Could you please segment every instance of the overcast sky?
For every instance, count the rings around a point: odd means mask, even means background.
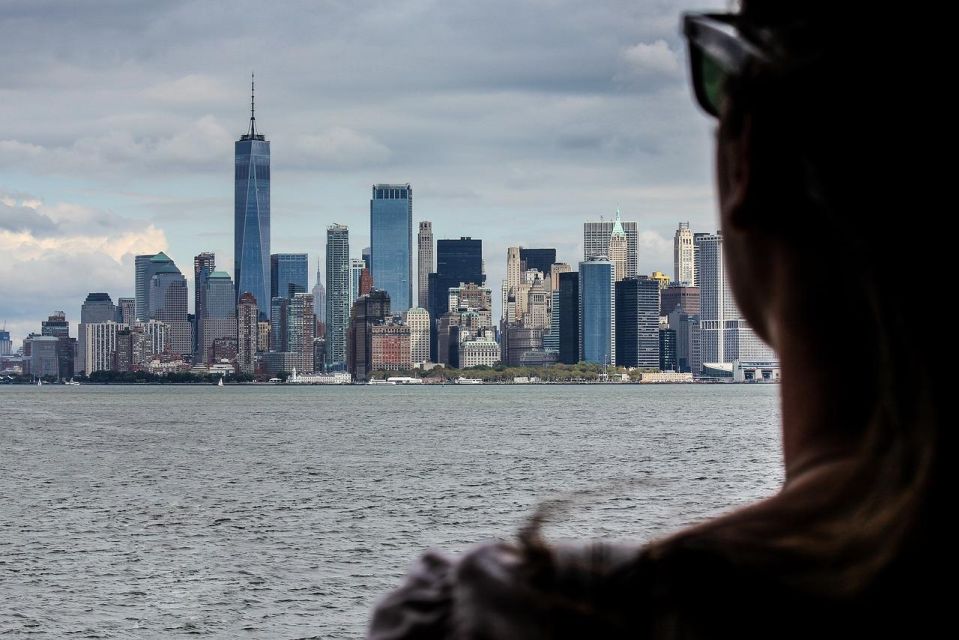
[[[724,2],[700,0],[694,5],[671,1],[462,0],[251,2],[243,0],[166,2],[5,0],[0,3],[0,269],[0,319],[18,342],[53,311],[63,309],[74,324],[87,291],[107,291],[114,298],[133,295],[135,253],[168,252],[192,284],[192,256],[204,250],[216,251],[217,266],[233,274],[233,142],[248,126],[250,72],[256,72],[257,125],[272,143],[272,252],[309,252],[312,286],[318,260],[325,260],[325,228],[334,221],[349,225],[354,255],[369,243],[369,186],[376,182],[411,182],[414,190],[414,234],[418,220],[432,220],[435,238],[481,237],[490,285],[497,292],[504,273],[506,246],[557,247],[559,260],[574,263],[582,258],[582,222],[623,211],[623,218],[640,223],[640,271],[672,271],[672,236],[678,221],[690,221],[696,230],[712,230],[716,224],[712,170],[712,123],[695,108],[688,89],[685,52],[678,30],[682,10],[724,7]]]

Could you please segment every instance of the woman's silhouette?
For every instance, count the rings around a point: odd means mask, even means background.
[[[428,553],[402,587],[382,600],[373,616],[369,638],[835,637],[924,636],[945,616],[936,603],[944,589],[933,577],[952,578],[945,550],[940,457],[945,453],[943,375],[951,364],[951,318],[939,319],[942,298],[952,294],[951,237],[933,221],[945,203],[929,204],[946,186],[937,180],[928,146],[938,142],[923,69],[933,62],[929,49],[916,46],[928,24],[909,12],[835,2],[745,1],[739,14],[689,14],[684,19],[695,94],[701,108],[718,119],[717,166],[720,216],[726,265],[738,305],[752,328],[777,351],[781,362],[785,482],[780,492],[764,501],[642,547],[598,545],[563,548],[546,544],[532,528],[514,545],[483,545],[456,562]]]

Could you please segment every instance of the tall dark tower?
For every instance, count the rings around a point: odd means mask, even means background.
[[[259,320],[269,319],[270,287],[270,144],[256,129],[252,76],[251,78],[251,115],[248,132],[235,142],[235,184],[234,271],[237,301],[247,291],[257,300]]]

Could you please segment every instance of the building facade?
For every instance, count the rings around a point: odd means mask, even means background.
[[[236,339],[237,335],[236,301],[234,285],[231,277],[224,271],[213,271],[205,276],[204,281],[205,290],[203,297],[203,316],[199,318],[197,323],[201,330],[200,334],[202,338],[194,363],[202,363],[215,362],[211,353],[214,341],[221,338]]]
[[[348,226],[335,224],[327,228],[326,264],[326,293],[327,297],[326,314],[326,323],[327,339],[326,346],[327,368],[332,371],[343,368],[346,363],[346,346],[351,306],[351,289]]]
[[[295,293],[289,303],[287,338],[289,351],[293,354],[293,362],[298,372],[312,372],[315,368],[313,353],[315,333],[315,317],[313,313],[313,296],[309,293]]]
[[[306,293],[308,289],[308,255],[304,253],[283,253],[270,255],[270,292],[271,298],[278,297],[290,298],[297,293]]]
[[[410,358],[413,365],[424,363],[430,361],[430,317],[428,311],[422,308],[416,307],[407,311],[406,316],[406,323],[410,332]]]
[[[171,261],[161,272],[157,273],[151,278],[149,292],[149,318],[162,322],[168,326],[169,334],[169,349],[173,354],[192,356],[193,350],[193,342],[191,325],[188,319],[188,294],[187,283],[184,277]]]
[[[434,257],[434,242],[431,221],[420,221],[417,239],[418,251],[418,287],[417,294],[418,306],[424,310],[428,307],[428,290],[429,274],[435,270]]]
[[[693,234],[688,222],[680,222],[674,237],[674,282],[683,286],[697,286],[695,275],[695,254]]]
[[[270,202],[270,142],[257,131],[251,95],[251,115],[248,131],[235,142],[234,275],[236,281],[237,302],[242,293],[250,292],[258,302],[260,319],[265,321],[269,316],[270,286],[270,229],[271,225]]]
[[[558,278],[558,327],[554,326],[553,330],[558,332],[558,361],[565,364],[577,364],[579,360],[579,276],[578,272],[569,271],[560,274]]]
[[[722,237],[719,231],[715,234],[695,234],[697,278],[700,291],[700,350],[703,364],[729,364],[736,360],[774,360],[776,356],[772,349],[763,343],[742,317],[734,298],[725,270]]]
[[[372,338],[371,327],[375,324],[381,323],[390,317],[390,300],[388,294],[384,291],[375,289],[369,294],[361,297],[354,303],[351,315],[347,349],[348,365],[347,369],[358,382],[366,381],[372,365]]]
[[[240,298],[237,308],[237,360],[238,370],[242,373],[251,375],[255,373],[256,362],[258,325],[257,327],[258,307],[252,293],[245,292]]]
[[[500,346],[494,339],[487,337],[482,337],[474,340],[463,342],[459,347],[459,364],[460,368],[467,368],[477,366],[494,366],[501,361],[501,350]]]
[[[620,366],[659,369],[660,363],[659,337],[660,311],[659,282],[643,275],[618,281],[615,288],[616,294],[615,306],[616,322],[616,364]]]
[[[390,321],[371,326],[371,371],[403,371],[408,370],[412,367],[411,354],[411,330],[406,324]]]
[[[691,315],[699,315],[700,311],[700,291],[699,287],[682,285],[674,282],[668,287],[661,290],[661,314],[668,315],[678,308],[683,313]]]
[[[163,251],[153,255],[136,255],[135,266],[136,271],[135,278],[135,313],[137,321],[145,321],[150,319],[150,295],[152,278],[159,273],[181,273],[175,264]]]
[[[430,301],[427,309],[432,320],[431,329],[431,360],[437,363],[437,322],[449,309],[449,289],[464,284],[484,285],[485,281],[483,271],[482,240],[469,237],[462,237],[458,239],[439,239],[436,244],[436,272],[430,274],[428,283]]]
[[[411,185],[407,184],[373,184],[370,204],[370,229],[371,239],[369,268],[377,289],[386,291],[389,295],[394,313],[402,313],[413,306],[412,251],[412,227],[413,196]]]
[[[194,257],[194,319],[193,346],[194,362],[205,362],[206,358],[203,335],[203,326],[202,319],[206,316],[205,312],[207,289],[206,284],[208,276],[215,271],[215,254],[211,252],[202,252]]]
[[[81,307],[80,323],[98,323],[112,321],[116,321],[116,308],[109,294],[102,292],[96,292],[88,294]]]
[[[584,222],[584,260],[594,257],[610,257],[610,243],[615,221],[600,221],[598,222]],[[626,277],[631,277],[639,275],[639,259],[638,226],[636,222],[630,221],[621,221],[620,223],[627,239]]]
[[[606,259],[600,257],[579,263],[579,361],[610,365],[616,365],[616,319],[615,272],[613,263]]]

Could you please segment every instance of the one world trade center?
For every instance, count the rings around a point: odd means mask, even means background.
[[[248,132],[235,142],[235,176],[234,267],[237,299],[246,292],[251,293],[257,301],[259,320],[269,319],[270,297],[270,143],[256,131],[254,106],[251,81],[251,116]]]

